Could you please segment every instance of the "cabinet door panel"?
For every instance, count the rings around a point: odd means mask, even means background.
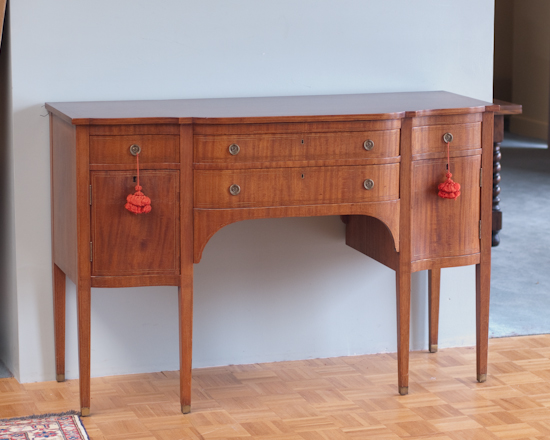
[[[446,172],[445,168],[446,160],[421,160],[413,162],[412,237],[412,243],[413,261],[430,258],[447,257],[474,254],[480,251],[479,231],[480,209],[480,178],[481,156],[478,155],[451,159],[451,171],[453,175],[453,180],[461,185],[461,194],[456,200],[440,198],[437,193],[437,185],[444,181]]]
[[[100,171],[91,173],[93,195],[92,210],[92,241],[93,245],[92,276],[99,276],[166,274],[179,274],[179,170],[146,170],[139,173],[144,194],[151,198],[151,213],[137,215],[125,210],[126,197],[135,191],[135,172],[127,171],[106,172]]]

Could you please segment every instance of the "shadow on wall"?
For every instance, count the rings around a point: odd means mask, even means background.
[[[13,184],[12,115],[10,33],[9,6],[7,7],[0,50],[0,359],[17,377],[19,370],[19,358],[17,320],[17,302],[15,276],[14,199]]]

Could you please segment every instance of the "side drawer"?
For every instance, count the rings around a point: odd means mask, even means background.
[[[179,163],[179,135],[124,135],[122,136],[90,136],[90,164],[135,164],[136,159],[129,151],[131,145],[135,144],[140,146],[141,150],[139,156],[140,164],[155,163]]]
[[[281,168],[233,170],[194,170],[195,181],[194,204],[195,208],[234,208],[352,203],[392,200],[399,198],[399,164],[378,165],[327,167]],[[369,178],[374,184],[370,190],[365,187],[365,182]]]
[[[412,133],[412,155],[426,155],[431,153],[446,156],[446,145],[443,136],[447,133],[451,133],[453,137],[450,147],[450,152],[462,150],[481,149],[481,123],[477,122],[475,123],[440,125],[435,125],[414,127]]]
[[[280,161],[302,161],[360,159],[394,157],[399,155],[399,143],[400,129],[379,131],[331,133],[288,134],[234,135],[198,135],[194,136],[195,156],[195,163],[222,163],[226,164],[251,162]]]

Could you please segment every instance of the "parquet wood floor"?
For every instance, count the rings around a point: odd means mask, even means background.
[[[428,439],[440,440],[501,439],[550,439],[550,335],[491,339],[489,357],[489,377],[485,384],[475,382],[475,348],[444,349],[437,353],[412,352],[410,363],[410,393],[406,396],[397,395],[396,354],[385,354],[197,369],[193,371],[193,413],[184,416],[180,413],[178,395],[178,372],[169,372],[97,378],[92,379],[92,416],[82,419],[92,440],[156,439],[160,440],[199,439],[263,440]],[[62,383],[50,382],[22,384],[12,379],[0,379],[0,418],[5,418],[78,409],[78,383],[75,379]]]

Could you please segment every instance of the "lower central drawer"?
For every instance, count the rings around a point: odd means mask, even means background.
[[[399,199],[399,164],[382,165],[321,167],[256,169],[236,170],[194,170],[194,204],[195,208],[238,208],[348,203],[359,203]]]

